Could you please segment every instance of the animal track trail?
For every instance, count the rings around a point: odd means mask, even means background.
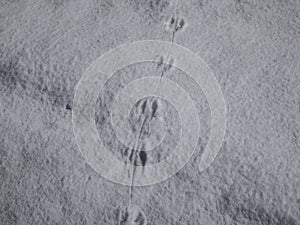
[[[128,208],[124,209],[120,212],[119,219],[119,225],[146,225],[147,223],[146,218],[143,212],[139,209],[135,208],[131,208],[131,204],[133,197],[133,193],[134,181],[136,169],[137,161],[139,160],[144,168],[146,164],[147,160],[147,153],[144,151],[142,151],[143,146],[141,146],[140,141],[144,135],[150,135],[150,123],[152,119],[156,117],[159,106],[157,98],[153,96],[150,99],[140,103],[138,110],[139,118],[139,122],[142,121],[142,125],[136,130],[138,134],[136,139],[133,143],[134,147],[130,155],[129,160],[132,165],[133,162],[132,172],[128,175],[131,176],[131,184],[129,190],[129,204]],[[171,38],[171,42],[174,43],[175,33],[184,29],[186,23],[183,18],[177,18],[176,14],[178,1],[177,0],[175,11],[175,16],[170,19],[166,24],[167,25],[166,30],[172,32]],[[165,56],[160,56],[158,64],[158,68],[161,70],[160,79],[161,80],[166,72],[170,71],[174,62],[173,58],[169,59],[170,49],[169,49]],[[157,92],[160,86],[159,83],[155,92]]]

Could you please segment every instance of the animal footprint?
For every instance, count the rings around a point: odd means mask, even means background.
[[[185,28],[186,24],[185,20],[182,18],[176,18],[172,17],[168,22],[167,20],[166,27],[166,31],[169,32],[174,32],[182,30]]]
[[[171,68],[174,63],[174,59],[172,57],[167,64],[167,61],[166,63],[164,57],[162,56],[160,56],[158,64],[158,68],[162,68],[163,70],[162,74],[163,73],[164,74],[166,72],[171,69]]]
[[[119,221],[118,225],[145,225],[147,224],[147,220],[145,215],[141,209],[135,206],[131,207],[129,207],[123,208],[120,212],[119,217]]]

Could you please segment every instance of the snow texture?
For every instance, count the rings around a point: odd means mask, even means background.
[[[299,0],[135,0],[0,0],[0,225],[63,224],[99,224],[178,225],[231,224],[293,225],[300,224],[300,5]],[[199,173],[198,166],[209,135],[209,107],[204,95],[184,73],[163,63],[170,63],[167,53],[161,56],[162,63],[142,63],[132,65],[116,73],[107,83],[97,102],[95,120],[99,134],[105,145],[118,159],[141,166],[157,162],[171,154],[179,134],[178,116],[175,109],[164,100],[151,98],[143,99],[132,109],[128,121],[134,132],[140,127],[141,118],[155,117],[162,114],[167,124],[168,131],[162,144],[155,153],[135,152],[137,160],[132,161],[115,137],[108,120],[113,96],[125,85],[138,77],[163,75],[177,82],[190,94],[197,107],[201,124],[201,136],[194,155],[186,166],[170,179],[155,185],[140,187],[130,187],[113,183],[97,174],[84,160],[75,141],[72,125],[72,104],[76,85],[87,67],[102,54],[121,44],[150,39],[174,42],[190,49],[207,63],[217,78],[224,94],[227,110],[227,126],[224,142],[219,154],[209,168]],[[143,129],[142,136],[147,136],[151,129]]]

